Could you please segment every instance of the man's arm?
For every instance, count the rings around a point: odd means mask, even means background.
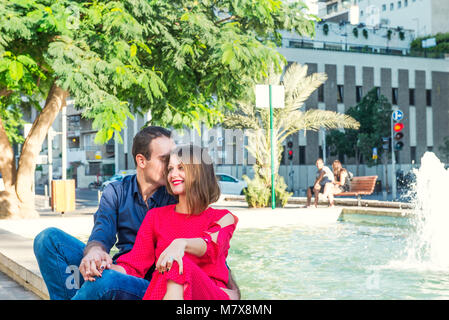
[[[320,174],[316,179],[316,180],[314,184],[314,186],[319,183],[322,179],[323,178],[325,171],[324,173],[324,169],[323,171],[322,169]]]
[[[93,276],[101,276],[102,269],[106,268],[112,264],[112,260],[109,255],[109,251],[116,241],[117,225],[118,197],[115,189],[111,184],[105,188],[101,198],[99,207],[94,216],[94,226],[83,254],[84,256],[80,265],[80,271],[85,280],[94,280]]]

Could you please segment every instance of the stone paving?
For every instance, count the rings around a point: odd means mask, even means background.
[[[4,274],[4,273],[0,272],[0,300],[41,300],[38,296],[31,292],[27,290]]]

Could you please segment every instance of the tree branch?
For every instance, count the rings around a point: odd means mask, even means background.
[[[220,24],[227,21],[235,19],[240,19],[240,17],[235,15],[232,15],[232,16],[222,19],[214,23],[217,24],[215,25]]]

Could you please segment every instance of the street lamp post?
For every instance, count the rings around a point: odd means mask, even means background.
[[[274,117],[273,112],[273,108],[284,108],[284,86],[278,85],[256,85],[256,107],[263,108],[269,108],[270,118],[270,135],[271,157],[271,205],[274,210],[276,206],[275,195],[275,146],[276,143],[274,135],[273,120]]]

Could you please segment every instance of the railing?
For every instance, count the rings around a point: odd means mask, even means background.
[[[284,38],[283,41],[289,43],[282,47],[289,48],[294,48],[318,50],[351,52],[360,53],[386,55],[416,57],[436,59],[444,59],[448,57],[443,53],[425,52],[421,52],[404,48],[381,46],[372,46],[350,43],[323,41],[309,40],[305,40],[294,38]]]

